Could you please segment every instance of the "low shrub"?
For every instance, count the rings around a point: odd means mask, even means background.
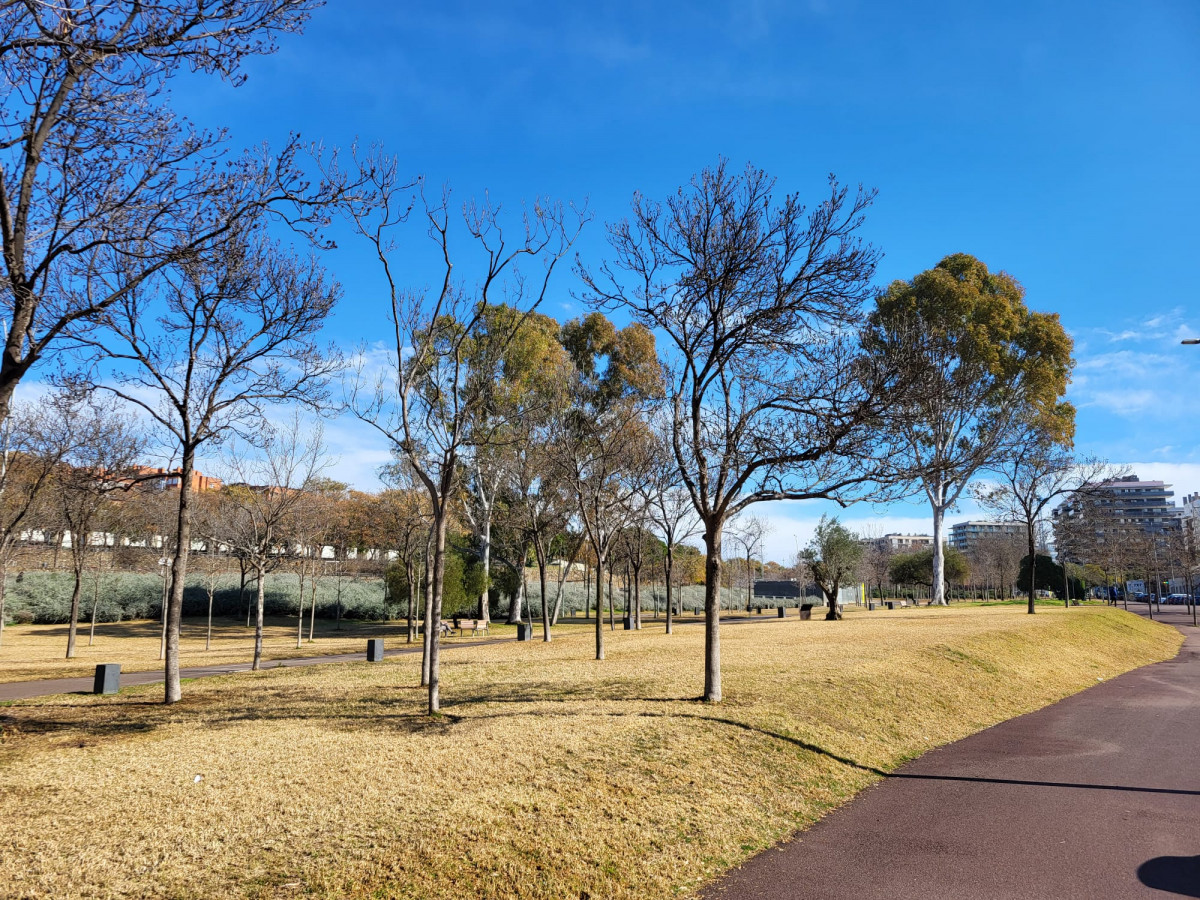
[[[97,622],[160,618],[162,609],[163,581],[158,575],[134,573],[104,573],[97,582],[90,573],[84,580],[80,606],[80,621],[90,620],[95,602]],[[74,576],[69,571],[27,572],[8,579],[4,616],[10,622],[34,624],[55,624],[69,621]],[[385,602],[382,579],[354,577],[340,578],[341,618],[360,620],[384,620],[395,617],[399,610]],[[248,578],[243,598],[238,575],[220,575],[214,583],[213,614],[220,617],[244,617],[255,599],[255,583]],[[293,574],[270,574],[264,581],[264,613],[270,616],[295,615],[299,607],[299,579]],[[208,576],[195,571],[188,576],[184,596],[184,616],[204,616],[208,609]],[[316,615],[322,618],[336,618],[339,604],[339,578],[320,575],[316,587]],[[305,578],[304,603],[306,615],[313,595],[311,582]]]

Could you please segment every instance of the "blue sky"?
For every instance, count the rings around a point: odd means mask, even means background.
[[[512,207],[541,195],[589,204],[597,217],[577,247],[587,263],[604,257],[603,222],[623,216],[633,190],[661,197],[722,154],[738,165],[751,161],[777,176],[781,187],[817,200],[827,173],[880,190],[865,232],[885,253],[878,281],[911,276],[952,252],[967,251],[1019,278],[1032,308],[1059,312],[1076,341],[1079,362],[1070,396],[1079,407],[1078,446],[1175,482],[1178,494],[1200,488],[1200,348],[1179,347],[1179,337],[1200,336],[1200,301],[1193,272],[1200,235],[1195,212],[1200,197],[1200,4],[1193,2],[802,2],[515,4],[333,0],[274,56],[250,61],[248,83],[235,90],[206,78],[183,81],[174,90],[177,108],[201,125],[229,128],[234,145],[279,144],[291,130],[329,145],[382,141],[408,171],[452,186],[460,200],[484,192]],[[377,336],[385,315],[373,264],[349,241],[326,260],[347,291],[330,336],[348,348]],[[362,429],[345,420],[329,428],[343,477],[367,489],[386,448]],[[764,510],[774,525],[769,555],[789,558],[822,507],[789,503]],[[854,507],[843,517],[884,530],[928,527],[928,513],[920,504],[880,509]],[[574,278],[564,269],[546,311],[560,318],[578,315]],[[407,278],[420,285],[428,276],[429,248],[416,238],[403,252]]]

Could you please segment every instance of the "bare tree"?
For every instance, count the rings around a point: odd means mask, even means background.
[[[217,577],[222,569],[222,551],[228,549],[227,541],[229,524],[225,517],[231,507],[221,496],[210,492],[197,496],[194,511],[193,533],[203,541],[205,557],[205,573],[207,577],[207,621],[205,651],[211,650],[213,608]],[[240,567],[244,574],[244,557],[239,556],[239,561],[243,563]],[[244,575],[241,586],[244,592]]]
[[[467,379],[467,345],[495,294],[502,293],[512,308],[533,311],[544,298],[556,266],[573,244],[586,217],[569,224],[567,211],[559,204],[537,203],[525,214],[517,241],[503,228],[499,208],[488,202],[464,206],[463,225],[482,262],[479,276],[471,286],[455,281],[448,190],[432,203],[422,194],[422,217],[441,259],[442,282],[435,292],[403,290],[394,267],[396,232],[408,219],[417,183],[402,179],[395,160],[375,152],[355,159],[357,178],[369,185],[369,200],[347,207],[351,225],[368,242],[381,264],[387,288],[393,342],[387,363],[373,379],[360,367],[348,391],[351,410],[387,438],[428,494],[432,521],[430,590],[425,637],[429,668],[429,713],[440,710],[440,645],[436,624],[440,622],[450,505],[457,497],[464,450],[480,439],[469,426],[480,419],[479,404],[486,402],[491,393]],[[542,262],[539,276],[528,281],[517,267],[521,260]]]
[[[700,532],[700,526],[691,497],[685,488],[672,454],[670,435],[659,433],[654,454],[656,464],[649,481],[648,493],[651,501],[648,512],[663,539],[665,545],[663,559],[667,601],[665,615],[665,633],[673,634],[674,603],[671,593],[675,578],[675,551],[677,545]]]
[[[722,541],[726,523],[749,505],[773,499],[852,498],[877,475],[889,398],[899,387],[871,366],[857,340],[879,253],[856,237],[874,193],[860,189],[853,193],[831,180],[829,196],[810,213],[793,193],[776,200],[773,179],[753,166],[736,175],[721,161],[661,204],[635,195],[631,218],[608,227],[615,260],[596,273],[580,270],[593,302],[626,310],[637,320],[665,336],[673,454],[705,533],[705,701],[721,700],[720,635],[719,627]]]
[[[73,449],[67,454],[55,477],[55,491],[63,518],[71,535],[71,556],[74,579],[70,607],[66,658],[74,658],[83,583],[97,525],[103,520],[105,507],[111,504],[116,493],[129,488],[136,464],[144,446],[144,438],[136,423],[130,418],[100,404],[94,395],[89,403],[77,393],[63,398],[59,406],[60,414],[70,416],[70,424],[64,423],[60,429],[74,431]],[[101,546],[107,545],[107,531],[100,531]]]
[[[47,537],[45,510],[57,507],[49,487],[63,460],[76,446],[75,419],[60,408],[63,398],[56,398],[47,403],[17,405],[9,417],[0,422],[0,643],[3,638],[8,567],[23,531],[32,528],[36,522],[42,524],[43,537]]]
[[[184,263],[164,269],[137,290],[126,291],[97,318],[104,329],[82,341],[97,353],[93,385],[142,408],[156,424],[164,441],[179,460],[180,487],[167,623],[165,698],[168,704],[180,699],[178,640],[190,540],[191,508],[196,457],[202,446],[218,444],[232,432],[251,433],[260,426],[267,404],[299,403],[318,408],[327,398],[326,379],[341,366],[339,358],[318,345],[318,334],[332,310],[338,293],[318,264],[285,250],[267,236],[265,220],[247,220],[221,244],[191,255]]]
[[[639,403],[622,401],[597,405],[581,402],[564,421],[564,426],[555,439],[556,465],[561,478],[573,491],[577,514],[595,557],[596,589],[595,658],[603,661],[605,653],[602,619],[604,578],[616,542],[631,516],[634,501],[643,489],[642,475],[648,468],[650,448],[649,437]]]
[[[1085,496],[1101,489],[1102,482],[1111,478],[1113,471],[1104,461],[1093,458],[1077,458],[1054,437],[1032,427],[1012,446],[998,472],[998,482],[979,484],[973,491],[982,506],[1006,520],[1023,522],[1026,530],[1026,547],[1029,559],[1028,614],[1036,613],[1036,565],[1039,529],[1046,526],[1044,518],[1053,502],[1069,496]]]
[[[884,592],[884,586],[888,579],[889,567],[894,556],[894,552],[883,535],[879,533],[880,529],[874,528],[862,535],[864,546],[862,565],[866,579],[869,585],[873,584],[878,590],[880,600],[885,599]]]
[[[289,521],[303,506],[307,498],[302,486],[312,482],[328,464],[321,427],[305,428],[297,415],[285,426],[265,426],[254,447],[239,443],[227,447],[225,465],[228,477],[222,497],[226,542],[231,549],[241,553],[255,572],[257,589],[255,623],[255,642],[252,669],[260,668],[262,653],[265,575],[289,560]]]
[[[742,515],[731,524],[729,533],[734,542],[742,547],[744,555],[746,587],[746,612],[750,611],[753,600],[753,558],[756,550],[761,558],[763,551],[763,540],[770,530],[769,522],[759,517]]]
[[[229,159],[223,134],[196,129],[170,109],[168,84],[180,70],[215,74],[236,85],[242,81],[241,64],[246,57],[273,52],[279,34],[298,30],[317,3],[312,0],[112,0],[23,0],[3,3],[0,21],[0,242],[3,252],[0,294],[11,322],[0,358],[0,421],[7,417],[16,385],[54,346],[165,269],[222,240],[244,219],[270,207],[300,224],[312,215],[303,205],[283,207],[306,191],[305,179],[296,164],[296,139],[279,155]]]
[[[554,451],[548,445],[553,435],[553,414],[526,419],[521,439],[512,444],[507,455],[505,493],[508,499],[506,515],[512,519],[513,528],[520,532],[524,541],[533,548],[539,579],[544,643],[552,640],[551,628],[555,621],[565,579],[565,571],[560,571],[556,607],[552,611],[548,591],[548,567],[551,549],[556,538],[567,530],[574,509],[571,493],[554,464]],[[575,550],[582,542],[582,534],[575,543]]]
[[[430,533],[431,520],[424,497],[424,491],[397,479],[394,472],[387,477],[394,487],[379,494],[372,506],[377,512],[376,527],[370,532],[378,537],[376,544],[380,549],[390,549],[396,551],[398,563],[404,568],[407,585],[407,640],[410,644],[416,635],[415,614],[417,608],[418,586],[421,580],[425,559],[425,551]]]

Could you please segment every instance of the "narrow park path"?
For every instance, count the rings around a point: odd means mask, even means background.
[[[91,676],[0,683],[0,702],[79,692],[92,693],[95,679]],[[366,661],[365,640],[363,652],[264,660],[261,665],[262,670],[283,667],[294,667]],[[181,668],[181,678],[192,679],[252,671],[252,662]],[[121,673],[121,687],[159,683],[165,679],[161,670]],[[509,637],[465,642],[442,642],[442,649],[478,646],[514,640]],[[420,644],[385,651],[385,657],[422,652]]]
[[[1154,618],[1181,628],[1187,638],[1177,658],[1129,672],[1044,709],[995,726],[910,762],[805,832],[755,857],[708,888],[704,898],[798,900],[1131,900],[1138,898],[1200,897],[1200,633],[1182,607],[1166,607]]]
[[[0,683],[0,702],[29,699],[66,693],[91,692],[94,685],[94,676],[77,677]],[[262,669],[365,661],[365,645],[363,652],[298,657],[262,661]],[[192,679],[251,671],[251,662],[181,668],[181,678]],[[163,682],[162,670],[121,672],[121,688]],[[513,636],[493,639],[442,643],[442,649],[479,646],[514,641]],[[764,615],[722,618],[722,624],[750,624],[777,621],[776,617]],[[385,657],[422,652],[420,644],[385,650]],[[594,619],[564,619],[567,624],[594,624]],[[703,623],[703,618],[676,619],[678,624]],[[536,629],[540,626],[535,622],[535,640],[540,640]]]

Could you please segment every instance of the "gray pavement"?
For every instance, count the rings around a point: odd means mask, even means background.
[[[27,699],[58,694],[84,692],[92,693],[95,678],[88,676],[76,678],[52,679],[5,683],[0,683],[0,702]],[[263,661],[261,668],[296,667],[366,661],[365,639],[362,653],[336,654]],[[251,671],[251,662],[185,668],[180,670],[181,678],[192,679]],[[121,673],[121,687],[159,683],[165,679],[161,670]],[[441,646],[443,650],[459,647],[479,646],[513,638],[461,642],[443,642]],[[419,643],[409,647],[385,650],[385,657],[422,652]]]
[[[1044,709],[995,726],[910,762],[806,831],[748,861],[705,891],[704,898],[803,898],[807,900],[968,900],[1105,900],[1200,896],[1200,635],[1183,607],[1165,607],[1154,618],[1180,627],[1187,639],[1176,659],[1134,670]]]
[[[0,684],[0,702],[29,699],[66,693],[93,692],[94,676],[72,678],[33,680]],[[365,661],[365,645],[362,653],[336,654],[263,661],[262,669]],[[251,662],[185,668],[181,670],[181,678],[192,679],[251,671]],[[163,681],[163,673],[158,670],[121,673],[121,687],[158,683]],[[722,618],[722,624],[737,624],[778,621],[776,615],[763,615]],[[485,645],[514,638],[503,638],[476,641],[442,642],[442,649]],[[421,649],[419,645],[387,650],[385,656],[419,653]],[[589,620],[567,618],[561,621],[571,624],[595,623],[594,618]],[[703,618],[677,619],[678,624],[703,623]],[[653,619],[643,619],[643,626],[655,623]],[[535,622],[535,635],[540,624]],[[617,630],[622,629],[618,617]],[[659,625],[666,620],[660,618]],[[120,662],[115,658],[109,662]]]

